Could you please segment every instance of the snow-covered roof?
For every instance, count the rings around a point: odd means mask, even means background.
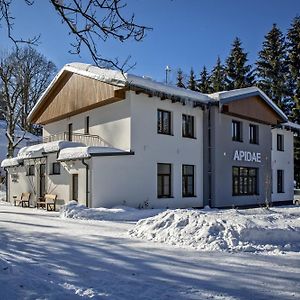
[[[300,131],[300,124],[294,123],[290,121],[288,122],[283,124],[283,126],[286,126],[297,130]]]
[[[257,87],[254,86],[252,87],[237,89],[229,91],[225,91],[214,93],[209,95],[213,100],[218,101],[222,104],[225,104],[236,100],[240,100],[242,98],[254,96],[260,96],[273,110],[277,112],[278,116],[279,114],[283,120],[288,121],[287,117],[281,109],[266,95],[262,90]]]
[[[12,158],[9,158],[5,159],[1,162],[1,166],[2,168],[11,167],[18,166],[22,161],[23,160],[16,157]]]
[[[21,148],[17,156],[19,158],[25,159],[44,156],[42,155],[45,153],[56,152],[61,150],[65,148],[71,147],[75,148],[76,147],[81,147],[85,145],[82,143],[67,141],[59,140],[61,141],[57,141],[39,144]]]
[[[130,154],[130,152],[111,147],[89,146],[85,146],[87,147],[73,147],[62,149],[59,154],[58,161],[76,160],[79,159],[89,158],[96,155],[107,155],[126,154]]]
[[[41,104],[43,100],[48,93],[64,72],[70,72],[104,82],[113,85],[121,87],[126,87],[130,86],[148,90],[149,91],[158,92],[162,93],[171,97],[174,96],[182,98],[186,100],[196,101],[201,103],[205,103],[210,100],[209,96],[202,93],[180,88],[155,81],[147,77],[138,76],[126,73],[123,73],[119,71],[101,68],[89,64],[79,63],[71,63],[65,65],[59,72],[55,77],[47,88],[41,96],[32,110],[28,116],[28,119],[30,119],[34,113]]]

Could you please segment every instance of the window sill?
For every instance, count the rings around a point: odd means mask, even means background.
[[[239,196],[239,197],[244,196],[258,196],[261,194],[233,194],[232,196],[234,197]]]
[[[167,133],[157,132],[157,134],[168,136],[173,136],[175,135],[171,133]]]
[[[248,142],[252,145],[259,145],[259,143],[252,142]]]
[[[53,175],[62,175],[59,173],[52,173],[48,174],[52,176]]]
[[[156,198],[161,199],[171,199],[175,197],[171,196],[159,196]]]
[[[197,138],[198,137],[194,137],[190,136],[192,137],[188,136],[182,136],[182,138],[194,139],[195,141]]]
[[[232,139],[233,142],[236,142],[243,143],[243,140],[236,140]]]
[[[182,198],[195,198],[198,196],[196,195],[192,195],[184,196],[183,194]]]

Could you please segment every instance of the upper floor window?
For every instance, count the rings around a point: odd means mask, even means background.
[[[72,141],[73,127],[72,123],[68,124],[68,141]]]
[[[192,165],[182,165],[182,196],[185,197],[191,197],[195,196],[194,176],[194,166]]]
[[[250,124],[249,127],[249,142],[252,144],[258,144],[259,142],[259,129],[258,125]]]
[[[159,163],[157,165],[157,194],[158,198],[167,198],[171,197],[172,186],[171,185],[171,164]]]
[[[157,132],[161,134],[164,134],[171,135],[171,112],[162,110],[158,110],[157,113]]]
[[[232,121],[232,139],[233,141],[242,142],[243,140],[242,131],[243,133],[242,128],[242,122],[236,121]]]
[[[195,138],[194,125],[194,116],[187,115],[183,114],[182,117],[182,136],[184,137],[191,138]]]
[[[89,130],[90,124],[89,116],[88,115],[85,119],[85,123],[84,134],[89,134]]]
[[[277,150],[280,151],[284,151],[284,136],[281,134],[277,134]]]

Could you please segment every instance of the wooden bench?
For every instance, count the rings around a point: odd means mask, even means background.
[[[14,197],[15,198],[14,201],[14,205],[16,206],[29,207],[29,201],[31,193],[27,192],[23,192],[25,193],[22,193],[20,198],[18,199]]]
[[[57,195],[51,194],[45,194],[44,197],[40,197],[36,204],[37,209],[38,208],[42,207],[46,209],[48,211],[55,211],[56,209],[56,203]]]

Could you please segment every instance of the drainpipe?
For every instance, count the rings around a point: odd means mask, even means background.
[[[7,168],[4,168],[6,175],[5,174],[6,181],[5,179],[6,183],[5,181],[6,195],[6,202],[8,202],[8,173]]]
[[[89,207],[88,199],[89,197],[89,179],[88,181],[89,165],[84,161],[86,160],[82,159],[82,163],[86,168],[86,207]]]

